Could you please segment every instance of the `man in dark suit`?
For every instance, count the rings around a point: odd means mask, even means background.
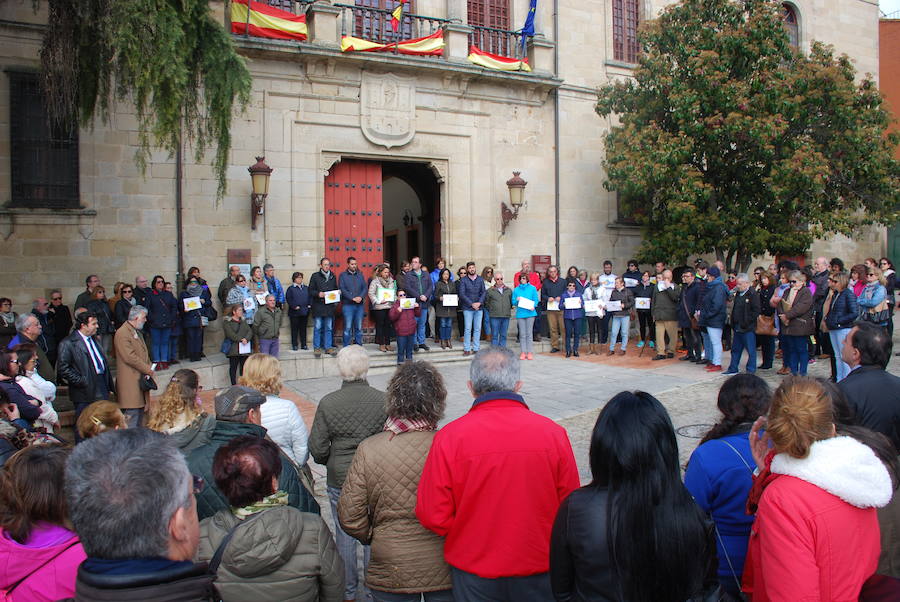
[[[108,361],[101,347],[93,338],[97,331],[98,322],[95,314],[87,311],[75,315],[75,330],[60,343],[57,364],[57,378],[69,384],[69,396],[74,405],[76,422],[82,410],[94,401],[110,399],[110,395],[114,388]],[[76,430],[76,441],[80,439]]]
[[[891,355],[892,341],[883,328],[869,322],[860,322],[853,327],[846,337],[841,353],[843,361],[850,366],[851,372],[837,384],[846,396],[859,424],[883,434],[889,438],[897,449],[900,450],[900,378],[887,372],[886,367]]]

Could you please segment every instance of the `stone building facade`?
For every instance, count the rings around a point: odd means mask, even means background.
[[[13,1],[0,4],[0,66],[8,75],[0,85],[0,253],[4,258],[2,295],[13,297],[18,311],[32,298],[60,286],[69,302],[82,289],[85,275],[98,272],[109,291],[115,281],[159,274],[173,280],[178,270],[197,265],[212,285],[225,274],[229,250],[249,250],[253,264],[273,263],[285,284],[296,269],[310,275],[322,255],[331,255],[342,270],[348,245],[328,242],[327,185],[344,164],[381,165],[382,236],[377,237],[385,257],[421,254],[426,264],[441,254],[453,270],[471,260],[513,272],[524,257],[549,254],[554,262],[597,268],[608,258],[618,267],[634,254],[641,232],[620,217],[615,194],[604,190],[603,140],[611,124],[595,114],[596,88],[614,78],[630,77],[632,67],[614,46],[623,10],[631,8],[643,19],[654,16],[666,3],[658,0],[544,0],[538,3],[535,37],[527,46],[532,72],[497,72],[466,61],[472,28],[463,0],[413,0],[414,13],[442,20],[446,44],[443,57],[340,52],[341,34],[360,22],[353,9],[321,0],[314,4],[278,2],[295,11],[308,10],[309,39],[302,43],[234,37],[253,74],[253,99],[245,113],[235,116],[227,195],[216,201],[216,181],[209,165],[195,162],[186,148],[182,168],[183,266],[177,266],[176,160],[163,152],[154,153],[143,176],[135,166],[136,120],[128,106],[118,106],[110,122],[79,133],[77,144],[77,208],[34,208],[14,199],[11,182],[18,158],[12,157],[11,138],[17,117],[15,74],[36,70],[45,12],[33,12],[31,2]],[[878,74],[878,8],[875,0],[793,0],[801,47],[818,38],[852,57],[860,73]],[[884,230],[872,230],[854,238],[818,242],[811,252],[855,258],[883,254]],[[274,170],[264,211],[251,230],[248,168],[261,155]],[[500,203],[510,203],[506,182],[516,170],[527,182],[524,205],[504,228]],[[509,30],[520,29],[528,10],[529,0],[504,1]],[[230,3],[212,0],[209,7],[226,25],[230,17]]]

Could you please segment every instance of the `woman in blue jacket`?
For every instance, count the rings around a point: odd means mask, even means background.
[[[748,547],[749,535],[755,517],[745,512],[747,498],[753,482],[754,461],[748,439],[751,426],[758,417],[766,415],[771,395],[768,385],[759,376],[744,373],[729,377],[719,391],[717,405],[723,417],[705,436],[690,458],[685,475],[685,485],[699,506],[710,515],[715,525],[718,556],[718,576],[723,589],[739,597],[741,578]]]
[[[573,280],[568,280],[566,291],[562,296],[561,305],[563,309],[566,343],[566,357],[579,357],[579,347],[581,328],[584,315],[583,302],[582,297],[583,291],[578,289],[578,283]],[[577,307],[569,309],[564,306],[566,299],[577,299]]]
[[[211,297],[208,287],[203,287],[198,276],[190,276],[179,298],[179,311],[181,311],[181,323],[185,336],[187,352],[191,362],[200,361],[203,347],[203,328],[208,321],[215,319],[214,310],[211,303]],[[201,305],[199,309],[185,310],[184,300],[198,296]]]
[[[169,353],[170,345],[170,333],[178,318],[178,310],[176,298],[169,292],[165,290],[165,279],[157,274],[152,280],[151,293],[147,295],[148,324],[151,335],[151,357],[152,361],[159,364],[158,369],[163,370],[167,368],[170,361]]]
[[[298,343],[303,350],[307,350],[307,324],[310,305],[309,289],[307,285],[303,284],[304,274],[300,272],[294,272],[292,276],[292,283],[285,293],[286,301],[290,323],[292,351],[298,351]]]
[[[840,381],[850,373],[850,367],[842,359],[841,352],[844,340],[851,330],[859,312],[856,297],[848,287],[849,277],[846,272],[830,273],[828,283],[831,293],[825,304],[826,313],[824,320],[823,331],[827,331],[833,348],[836,361],[836,382]]]
[[[520,360],[533,360],[533,332],[534,322],[537,316],[537,310],[540,300],[536,287],[529,282],[529,274],[520,273],[518,286],[512,292],[512,303],[516,310],[516,317],[520,347]],[[532,301],[534,309],[527,309],[518,305],[520,298]]]
[[[866,283],[857,300],[860,312],[865,311],[873,311],[886,301],[887,297],[886,282],[882,271],[876,267],[868,267],[865,273]],[[884,314],[884,319],[873,322],[885,328],[887,327],[889,312]],[[890,305],[888,304],[886,309],[891,310]]]

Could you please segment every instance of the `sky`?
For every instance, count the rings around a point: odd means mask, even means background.
[[[880,0],[879,5],[882,12],[886,14],[892,13],[900,10],[900,0]]]

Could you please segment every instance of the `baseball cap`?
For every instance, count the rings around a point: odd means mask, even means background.
[[[719,268],[715,266],[710,266],[707,271],[708,275],[715,277],[719,277],[720,276],[720,272]]]
[[[216,414],[216,418],[222,420],[232,420],[236,418],[243,417],[250,409],[257,408],[266,401],[266,396],[254,389],[244,386],[232,386],[222,390],[216,394],[214,402]]]

